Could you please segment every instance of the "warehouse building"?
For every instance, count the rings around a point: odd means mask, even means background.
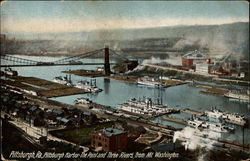
[[[197,64],[209,64],[211,60],[210,60],[206,54],[200,52],[200,51],[194,50],[196,51],[193,51],[182,56],[182,66],[191,67],[191,66],[195,66]]]
[[[128,140],[128,136],[127,132],[118,129],[112,128],[103,128],[105,129],[98,130],[91,133],[91,146],[95,148],[96,149],[108,152],[109,151],[115,152],[116,151],[123,151],[127,149]]]

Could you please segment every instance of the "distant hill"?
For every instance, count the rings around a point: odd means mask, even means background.
[[[207,51],[210,55],[224,55],[231,53],[241,57],[249,57],[249,22],[239,22],[237,23],[218,25],[206,25],[184,26],[160,27],[154,28],[132,29],[103,30],[74,32],[52,33],[7,33],[7,37],[11,38],[15,37],[19,41],[27,41],[30,43],[24,43],[16,45],[15,43],[6,43],[6,48],[4,49],[8,52],[29,53],[38,53],[40,54],[47,51],[68,51],[68,53],[78,53],[87,50],[96,49],[102,47],[106,44],[113,48],[129,52],[134,51],[156,51],[160,52],[175,51],[188,51],[196,49]]]

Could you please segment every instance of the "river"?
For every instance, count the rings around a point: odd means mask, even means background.
[[[200,89],[189,88],[187,84],[161,89],[160,90],[162,97],[163,103],[171,107],[176,107],[180,109],[187,108],[197,110],[203,112],[214,107],[216,107],[221,110],[230,112],[235,113],[244,114],[250,121],[250,109],[249,104],[240,102],[232,102],[227,98],[222,96],[203,94],[198,91],[202,90]],[[86,97],[97,103],[114,107],[115,108],[117,104],[123,103],[127,100],[133,98],[151,97],[154,101],[158,97],[159,93],[159,89],[145,86],[140,86],[134,83],[124,82],[110,79],[100,78],[96,78],[98,87],[104,90],[97,94],[85,94],[66,96],[62,97],[50,98],[50,99],[69,104],[73,104],[75,99],[81,97]],[[97,66],[92,65],[92,66],[75,65],[73,66],[48,66],[26,67],[13,67],[13,69],[18,71],[19,75],[26,76],[31,76],[40,78],[52,81],[53,78],[57,76],[66,76],[66,74],[60,72],[62,71],[72,69],[70,70],[83,69],[96,69]],[[242,131],[241,127],[236,127],[235,125],[236,131],[232,134],[223,134],[224,137],[233,139],[242,142]],[[18,56],[20,57],[38,61],[51,61],[58,60],[64,57],[47,57],[25,56]],[[160,123],[171,125],[177,127],[183,127],[183,125],[162,120],[161,118],[157,118],[153,121]],[[73,83],[84,79],[89,80],[92,78],[90,78],[72,75],[71,76]],[[245,143],[250,143],[250,132],[249,127],[245,130]],[[85,59],[84,62],[93,63],[104,62],[100,59]],[[190,115],[180,115],[186,118],[191,117]]]

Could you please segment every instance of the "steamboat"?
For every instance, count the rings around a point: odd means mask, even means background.
[[[99,88],[96,86],[96,80],[94,79],[95,80],[88,81],[84,80],[76,82],[78,83],[74,86],[77,88],[83,89],[89,92],[94,93],[100,92],[103,90]]]
[[[234,123],[240,125],[245,125],[247,122],[246,118],[242,115],[240,115],[236,113],[230,113],[221,111],[216,109],[213,109],[209,111],[205,111],[205,115],[208,117],[215,118],[221,120],[223,120],[230,123]]]
[[[234,130],[234,128],[230,127],[220,123],[215,123],[201,120],[197,118],[193,118],[195,119],[188,120],[187,122],[190,127],[198,128],[201,129],[205,130],[209,130],[217,132],[230,132]]]
[[[155,80],[155,78],[151,78],[147,76],[140,78],[138,78],[137,83],[143,85],[151,86],[156,87],[164,87],[164,84]]]
[[[69,79],[67,75],[65,77],[59,76],[60,77],[56,77],[53,79],[53,83],[54,82],[65,85],[69,86],[73,86],[70,76]]]
[[[142,100],[138,100],[135,98],[133,98],[129,100],[122,104],[120,104],[117,106],[119,110],[131,113],[131,114],[142,115],[152,116],[156,116],[164,114],[175,113],[180,111],[173,108],[169,108],[166,106],[161,104],[155,103],[154,104],[151,98],[147,98],[141,101]]]

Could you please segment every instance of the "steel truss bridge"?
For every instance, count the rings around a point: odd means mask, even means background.
[[[125,57],[113,50],[106,47],[107,48],[104,48],[92,51],[87,52],[73,56],[68,57],[54,61],[50,62],[43,61],[31,60],[10,55],[6,54],[1,54],[1,62],[2,62],[5,61],[5,63],[4,64],[0,63],[0,67],[19,67],[38,66],[53,66],[72,65],[104,65],[117,64],[115,63],[109,63],[109,59],[110,55],[114,58],[121,60],[123,60],[123,63],[129,62],[129,60]],[[102,63],[84,63],[80,61],[83,60],[86,58],[92,58],[99,54],[104,55],[103,58],[104,58],[104,62]]]

